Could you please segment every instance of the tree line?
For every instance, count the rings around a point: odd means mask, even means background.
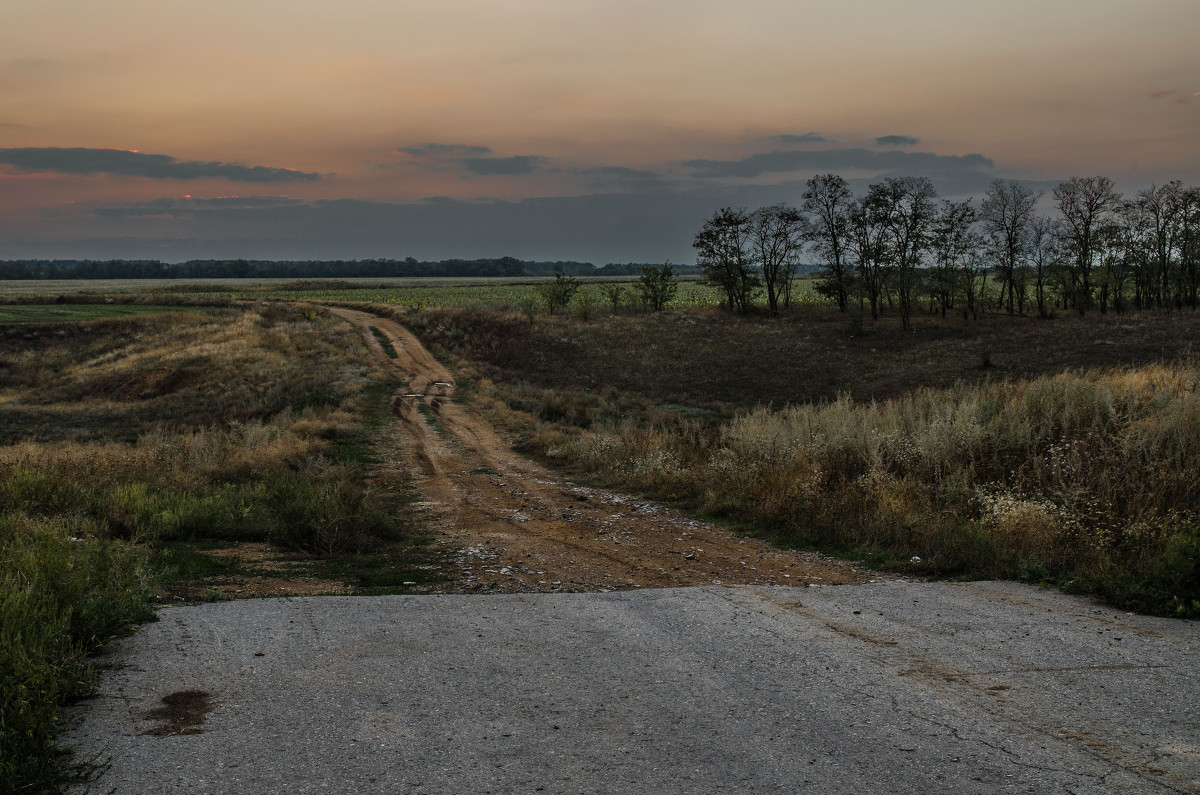
[[[817,289],[845,312],[855,304],[876,319],[885,307],[899,312],[904,329],[909,329],[914,309],[923,306],[944,316],[952,310],[974,318],[983,308],[1048,316],[1055,309],[1120,311],[1127,307],[1191,307],[1200,305],[1200,189],[1173,181],[1123,197],[1107,177],[1072,177],[1052,189],[1053,215],[1039,213],[1044,193],[1012,180],[995,180],[977,206],[973,199],[959,202],[940,199],[931,181],[923,177],[893,177],[872,185],[859,197],[839,174],[823,174],[808,179],[799,209],[783,203],[757,209],[723,208],[706,220],[694,241],[698,264],[708,282],[723,290],[729,310],[746,312],[761,290],[772,313],[790,302],[792,283],[806,255],[820,267]]]
[[[411,257],[404,259],[277,261],[236,259],[228,260],[196,260],[175,264],[152,260],[17,260],[0,262],[0,280],[35,280],[253,278],[291,278],[298,279],[374,277],[508,277],[545,276],[557,273],[574,276],[638,276],[646,263],[612,263],[599,267],[587,262],[565,261],[526,261],[511,257],[422,261]]]

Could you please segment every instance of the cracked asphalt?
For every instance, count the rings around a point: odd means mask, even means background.
[[[1084,599],[1013,583],[927,583],[888,581],[854,586],[677,588],[606,593],[287,598],[232,602],[163,609],[159,621],[109,646],[100,695],[81,706],[82,723],[67,737],[80,751],[111,757],[112,767],[97,788],[122,793],[710,793],[739,791],[837,793],[1200,793],[1200,624],[1129,615]]]

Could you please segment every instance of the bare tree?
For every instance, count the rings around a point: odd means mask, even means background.
[[[886,218],[886,224],[891,240],[890,253],[895,273],[895,282],[903,329],[907,332],[911,327],[911,316],[919,266],[930,242],[932,226],[936,213],[936,191],[928,178],[921,177],[886,178],[883,183],[870,186],[867,201],[877,203]]]
[[[1195,309],[1200,303],[1200,188],[1193,187],[1186,190],[1181,197],[1182,207],[1178,221],[1180,258],[1178,301]]]
[[[1186,205],[1186,192],[1181,182],[1177,180],[1161,186],[1153,185],[1138,192],[1128,208],[1129,213],[1133,215],[1131,221],[1145,241],[1153,269],[1153,278],[1148,278],[1144,281],[1150,292],[1146,300],[1160,306],[1167,305],[1171,297],[1171,284],[1172,266],[1182,241],[1180,233],[1182,216]]]
[[[730,311],[745,312],[749,309],[754,291],[759,284],[759,278],[753,267],[753,260],[750,248],[750,216],[744,209],[724,208],[705,221],[692,246],[698,251],[698,263],[702,268],[708,283],[721,288],[726,293],[727,305]]]
[[[1039,316],[1044,318],[1049,316],[1047,304],[1047,292],[1052,268],[1058,260],[1059,252],[1058,244],[1059,234],[1054,221],[1046,216],[1033,216],[1031,221],[1028,242],[1029,257],[1033,268],[1035,297]]]
[[[1111,216],[1120,206],[1121,196],[1115,190],[1111,178],[1098,177],[1074,177],[1054,188],[1054,196],[1063,221],[1061,228],[1073,261],[1072,271],[1074,292],[1073,301],[1077,310],[1082,314],[1090,307],[1093,300],[1092,273],[1099,250],[1099,241],[1102,229],[1109,221]]]
[[[846,312],[853,276],[850,258],[850,212],[855,200],[853,193],[845,179],[835,173],[813,176],[807,181],[801,208],[810,218],[809,237],[813,240],[824,267],[818,289],[836,301],[840,311]]]
[[[1014,315],[1014,295],[1016,288],[1016,272],[1026,252],[1029,225],[1042,192],[1033,190],[1013,180],[995,180],[982,201],[979,214],[987,229],[998,254],[1002,285],[1002,301],[1006,306],[1009,315]]]
[[[944,200],[933,226],[932,237],[932,249],[934,254],[933,281],[933,292],[940,305],[941,316],[945,317],[949,307],[953,305],[953,299],[961,278],[961,271],[968,263],[970,256],[978,251],[980,241],[975,231],[976,213],[969,200],[959,203]],[[969,297],[974,298],[973,288]],[[970,311],[976,309],[972,304]]]
[[[799,263],[799,256],[803,246],[806,228],[805,218],[795,209],[783,203],[759,209],[750,214],[750,230],[751,244],[767,294],[769,311],[777,314],[780,297],[787,299],[790,295],[790,285]]]
[[[969,316],[973,319],[977,319],[979,307],[982,301],[982,297],[986,289],[987,277],[987,264],[979,247],[974,247],[967,251],[959,270],[960,278],[966,303],[963,313],[964,320]]]
[[[860,305],[864,294],[870,304],[872,319],[878,319],[881,299],[891,271],[888,206],[880,197],[869,194],[863,200],[854,203],[849,209],[849,243],[861,287]]]

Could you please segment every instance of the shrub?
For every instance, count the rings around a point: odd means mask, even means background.
[[[138,547],[103,539],[96,524],[83,520],[34,518],[14,511],[0,517],[0,683],[0,792],[37,791],[56,788],[87,773],[86,765],[63,765],[67,754],[55,744],[63,728],[58,713],[64,701],[87,694],[95,675],[85,656],[150,616],[145,555]]]

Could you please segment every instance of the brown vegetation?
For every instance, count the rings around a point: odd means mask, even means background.
[[[1149,312],[1081,318],[1068,316],[1047,320],[985,316],[975,323],[956,318],[914,317],[912,334],[901,333],[897,319],[861,323],[832,309],[803,308],[777,318],[761,316],[738,317],[714,311],[677,312],[601,317],[584,326],[564,317],[545,318],[533,327],[515,315],[485,310],[431,310],[409,313],[403,320],[436,351],[480,363],[483,375],[497,381],[605,394],[613,390],[653,402],[727,413],[763,405],[779,408],[789,404],[833,401],[843,394],[858,402],[895,398],[917,389],[1030,378],[1077,368],[1132,366],[1172,360],[1190,353],[1200,334],[1200,314]]]
[[[364,552],[393,580],[407,580],[413,562],[405,541],[412,529],[398,474],[380,473],[370,482],[361,427],[373,394],[385,381],[353,328],[310,307],[262,303],[251,307],[37,327],[0,335],[0,676],[6,684],[0,704],[0,770],[1,791],[53,791],[71,774],[55,744],[58,706],[86,692],[95,676],[85,656],[147,615],[150,600],[202,593],[214,574],[246,573],[238,566],[196,551],[194,542],[259,542],[325,556]],[[272,593],[314,590],[309,571],[295,572],[306,581],[293,590],[278,576],[270,584]],[[362,571],[342,567],[353,582]],[[321,590],[343,590],[339,581]]]
[[[1194,313],[1163,313],[1037,321],[997,318],[971,325],[917,324],[915,335],[881,323],[849,337],[832,312],[796,314],[784,321],[680,313],[574,327],[565,322],[532,328],[492,313],[424,312],[412,321],[430,341],[464,357],[463,371],[476,373],[475,399],[516,432],[527,449],[609,485],[669,499],[799,542],[878,556],[924,573],[1052,579],[1147,611],[1200,614],[1200,458],[1197,366],[1187,357],[1200,321]]]

